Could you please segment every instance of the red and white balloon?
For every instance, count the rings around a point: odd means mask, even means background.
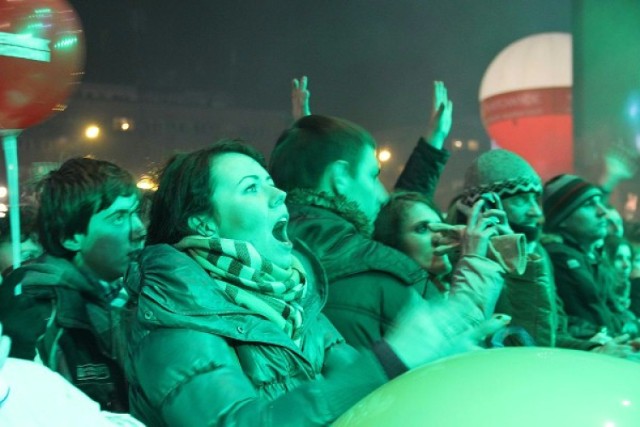
[[[2,140],[8,179],[13,263],[14,269],[20,266],[20,236],[17,137],[21,130],[36,125],[53,114],[66,109],[66,101],[72,90],[82,77],[84,61],[84,39],[80,20],[71,6],[65,0],[0,0],[0,136]]]
[[[65,0],[0,0],[0,130],[15,129],[24,129],[40,122],[56,112],[64,110],[66,106],[66,101],[72,90],[82,77],[84,61],[84,39],[80,21],[72,7]]]
[[[483,123],[494,143],[499,147],[513,151],[528,160],[544,180],[559,174],[573,171],[572,69],[572,39],[569,33],[542,33],[523,38],[511,44],[498,54],[489,66],[482,80],[479,96]]]

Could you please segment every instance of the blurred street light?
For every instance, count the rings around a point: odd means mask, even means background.
[[[135,121],[130,118],[126,117],[117,117],[113,119],[113,128],[119,131],[126,132],[131,131],[135,128],[134,122]]]
[[[156,183],[148,176],[142,176],[138,182],[137,183],[137,187],[142,190],[149,190],[156,191],[158,187]]]
[[[101,128],[96,125],[90,125],[85,128],[85,136],[89,139],[95,139],[99,136],[101,131],[100,129]]]
[[[386,162],[390,160],[392,156],[390,150],[386,149],[382,149],[378,154],[378,158],[380,162]]]

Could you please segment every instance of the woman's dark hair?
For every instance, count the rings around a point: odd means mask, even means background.
[[[208,147],[193,152],[177,154],[170,159],[161,171],[158,183],[158,189],[153,197],[149,217],[149,223],[147,235],[147,244],[157,244],[161,243],[172,244],[176,243],[184,237],[193,233],[188,224],[189,217],[207,213],[214,213],[214,208],[211,204],[211,193],[215,183],[212,182],[211,167],[213,160],[220,155],[228,153],[237,153],[245,155],[257,161],[261,166],[266,167],[264,157],[256,149],[240,140],[222,140]]]
[[[406,217],[408,209],[413,205],[417,203],[425,204],[437,214],[441,221],[443,221],[442,215],[439,209],[433,200],[418,192],[409,192],[405,191],[392,193],[387,204],[382,207],[375,222],[374,239],[386,245],[402,251],[402,243],[400,239],[400,232],[401,226]]]
[[[603,247],[605,255],[610,262],[614,260],[619,247],[627,245],[630,248],[632,260],[635,254],[633,247],[629,241],[623,237],[621,237],[614,235],[610,235],[605,238]]]

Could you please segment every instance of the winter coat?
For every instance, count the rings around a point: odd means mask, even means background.
[[[331,199],[312,197],[314,205],[295,204],[299,198],[294,194],[289,204],[290,216],[289,233],[305,242],[319,259],[326,271],[330,285],[328,300],[324,312],[349,343],[357,347],[368,347],[380,340],[394,323],[398,315],[413,297],[418,294],[425,295],[426,273],[415,261],[399,251],[366,237],[353,223],[348,221],[349,213],[344,208],[339,216],[334,206],[323,207],[317,206],[322,199],[331,204]],[[477,324],[493,313],[495,302],[504,282],[501,267],[495,262],[483,257],[469,256],[461,258],[452,279],[451,300],[459,300],[468,307],[464,315],[469,326]]]
[[[5,332],[19,343],[20,356],[33,356],[37,347],[39,357],[46,366],[59,373],[91,398],[99,403],[103,409],[115,412],[128,412],[127,388],[124,377],[124,372],[120,364],[123,342],[118,306],[123,305],[125,296],[121,294],[115,301],[102,294],[104,288],[79,270],[68,260],[44,254],[38,259],[12,272],[2,286],[10,286],[16,294],[10,304],[15,308],[4,315],[3,320],[7,327]]]
[[[128,273],[125,282],[133,298],[135,306],[129,345],[129,362],[127,372],[131,387],[131,413],[151,426],[199,426],[222,425],[246,426],[327,425],[363,397],[388,379],[383,368],[371,352],[359,354],[347,345],[332,325],[320,312],[326,297],[326,285],[321,267],[306,253],[299,257],[307,272],[307,292],[302,302],[305,317],[301,346],[297,346],[286,333],[269,320],[231,302],[214,284],[208,273],[186,254],[168,245],[161,244],[145,247],[138,265]]]
[[[406,164],[395,185],[395,190],[405,190],[419,192],[430,198],[433,197],[442,172],[450,156],[449,152],[443,149],[439,150],[431,146],[424,138],[420,138],[416,146],[412,152]]]
[[[611,267],[604,257],[593,259],[586,254],[580,247],[565,236],[562,241],[553,241],[545,245],[553,266],[555,282],[559,296],[569,317],[569,331],[573,337],[587,339],[599,332],[602,328],[606,328],[610,336],[620,335],[622,324],[608,305],[612,284],[612,278]]]
[[[587,350],[599,345],[584,339],[573,338],[568,331],[567,316],[564,310],[562,301],[558,296],[553,275],[553,269],[550,258],[543,246],[538,244],[534,252],[528,255],[526,271],[521,275],[507,273],[505,287],[496,307],[496,311],[509,314],[512,318],[511,324],[515,326],[522,326],[531,335],[538,346],[558,347]]]
[[[425,271],[406,255],[394,249],[368,238],[352,223],[345,219],[347,212],[338,213],[325,207],[296,204],[293,197],[288,204],[290,214],[289,235],[302,240],[320,261],[327,274],[330,288],[324,312],[344,337],[348,343],[356,347],[369,347],[382,338],[400,311],[408,302],[416,291],[414,287],[423,286],[427,279]]]
[[[289,235],[302,240],[319,259],[327,274],[330,285],[329,297],[324,311],[349,344],[358,347],[368,347],[380,340],[393,324],[401,311],[417,293],[426,295],[427,274],[418,264],[406,255],[370,238],[369,229],[370,225],[354,205],[343,198],[332,197],[309,190],[297,189],[289,193],[287,204],[290,214]],[[468,310],[470,324],[476,324],[493,311],[497,289],[501,288],[503,282],[499,275],[498,265],[486,259],[471,261],[459,288],[460,298],[474,307]],[[432,196],[449,153],[444,150],[437,150],[421,139],[413,152],[396,184],[396,188],[422,192],[428,196]]]

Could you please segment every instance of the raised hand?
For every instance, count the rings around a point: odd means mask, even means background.
[[[472,208],[469,216],[462,250],[463,254],[471,255],[486,256],[489,246],[489,241],[491,237],[499,235],[499,230],[497,226],[500,224],[500,220],[493,212],[493,210],[484,211],[486,203],[485,199],[480,198]]]
[[[595,347],[592,351],[599,353],[636,361],[640,361],[640,353],[638,353],[638,345],[637,341],[630,341],[629,335],[625,334],[609,340],[599,347]]]
[[[442,149],[451,129],[452,121],[453,103],[448,99],[447,89],[442,81],[434,81],[433,92],[433,104],[428,126],[427,132],[425,136],[429,144],[438,149]]]
[[[503,209],[499,196],[495,193],[486,193],[470,208],[465,209],[468,219],[467,225],[452,225],[444,223],[431,223],[428,227],[434,234],[433,240],[434,252],[438,255],[452,255],[456,252],[462,252],[462,254],[473,254],[486,257],[490,239],[495,236],[502,236],[514,233],[509,224],[506,213]]]
[[[637,170],[637,154],[624,149],[620,147],[615,147],[607,152],[604,157],[604,162],[605,172],[611,177],[620,180],[628,179],[633,177]]]
[[[292,115],[295,121],[303,117],[311,114],[309,104],[310,93],[307,87],[308,80],[307,76],[303,76],[299,79],[294,78],[292,81],[291,100],[292,106]]]
[[[462,314],[467,312],[469,307],[459,301],[449,301],[445,304],[429,303],[423,300],[412,300],[406,306],[384,338],[401,360],[411,369],[441,358],[482,348],[481,344],[487,336],[492,335],[510,322],[511,318],[505,315],[496,316],[477,325],[470,324]]]
[[[504,235],[513,234],[513,231],[510,226],[499,195],[495,192],[483,193],[481,197],[489,204],[488,208],[482,213],[486,217],[494,217],[497,221],[496,227],[499,235]]]
[[[620,142],[612,147],[604,154],[603,163],[603,170],[598,181],[600,185],[607,193],[611,193],[621,181],[632,178],[638,170],[637,164],[638,156],[635,151],[625,146]]]

